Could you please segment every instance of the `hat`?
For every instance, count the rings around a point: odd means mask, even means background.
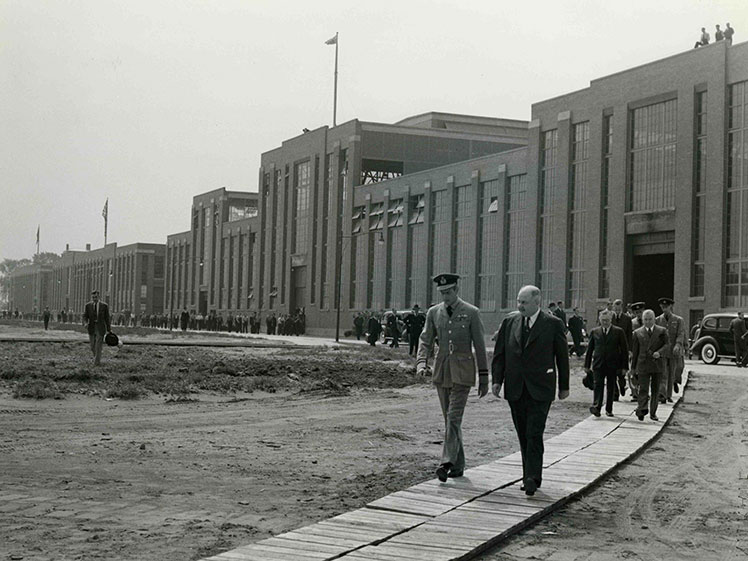
[[[457,282],[460,277],[459,275],[450,273],[443,273],[434,277],[433,280],[437,285],[437,290],[442,291],[447,290],[456,286]]]
[[[413,309],[419,309],[419,305],[418,304],[414,304],[412,308]]]
[[[636,302],[631,304],[631,307],[632,311],[638,311],[644,309],[646,303],[642,302]]]
[[[118,337],[115,333],[111,332],[109,332],[105,335],[104,339],[105,343],[109,346],[118,346],[119,341]]]
[[[674,304],[674,300],[672,298],[666,297],[662,297],[658,299],[658,303],[661,305],[672,305]]]

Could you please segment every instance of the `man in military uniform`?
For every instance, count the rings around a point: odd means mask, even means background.
[[[624,332],[626,339],[628,349],[632,349],[632,335],[633,331],[631,318],[627,314],[623,313],[623,304],[621,299],[615,299],[613,305],[612,325],[621,328]],[[617,377],[617,383],[616,394],[620,393],[620,396],[624,396],[626,387],[626,369],[618,370]],[[628,357],[630,360],[630,351]]]
[[[412,309],[412,313],[404,319],[409,343],[409,355],[413,356],[417,355],[419,339],[425,323],[425,317],[420,311],[418,304],[415,304]]]
[[[663,297],[657,300],[663,312],[656,320],[656,324],[666,328],[668,336],[668,344],[661,354],[664,358],[664,369],[660,385],[659,398],[661,403],[672,402],[672,392],[678,393],[679,386],[682,382],[682,372],[684,368],[684,355],[687,343],[686,329],[684,319],[672,313],[674,299]]]
[[[632,346],[630,347],[633,355],[633,332],[643,326],[642,316],[645,306],[645,302],[636,302],[629,305],[634,316],[631,321],[632,331]],[[638,401],[638,375],[635,366],[632,363],[627,376],[628,380],[628,384],[631,391],[631,401]]]
[[[478,308],[458,298],[457,274],[440,274],[433,278],[443,301],[427,311],[425,327],[421,335],[416,364],[417,371],[422,375],[428,370],[428,357],[432,354],[435,339],[438,339],[438,349],[434,362],[432,379],[438,394],[445,422],[445,434],[441,462],[435,473],[439,480],[446,483],[448,477],[459,477],[463,475],[465,464],[461,426],[464,410],[470,390],[476,383],[476,361],[479,378],[478,396],[483,397],[488,393],[488,370],[483,327]]]
[[[741,310],[736,317],[730,323],[729,329],[733,336],[735,352],[735,362],[737,367],[742,367],[743,358],[746,356],[744,335],[748,332],[746,326],[743,312]]]

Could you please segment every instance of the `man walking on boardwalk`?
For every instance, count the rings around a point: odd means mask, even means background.
[[[668,337],[668,345],[661,353],[664,359],[664,369],[662,378],[660,382],[659,398],[661,403],[672,402],[672,392],[678,393],[679,386],[682,382],[682,374],[684,367],[684,356],[687,346],[687,339],[685,322],[683,318],[673,313],[674,300],[668,297],[663,297],[658,300],[663,313],[655,319],[657,325],[665,327]]]
[[[432,353],[435,340],[438,339],[438,349],[434,362],[432,380],[437,391],[445,423],[445,434],[441,462],[435,473],[439,480],[445,483],[449,477],[459,477],[463,475],[465,463],[461,425],[464,411],[470,391],[476,381],[476,361],[479,378],[478,396],[483,398],[488,392],[488,371],[483,326],[478,308],[458,298],[457,274],[440,274],[433,278],[443,301],[427,310],[425,328],[421,334],[416,363],[417,372],[422,375],[427,371],[427,359]]]
[[[590,412],[598,418],[601,413],[604,392],[606,396],[605,407],[606,415],[612,418],[614,397],[618,375],[621,370],[625,371],[628,366],[628,346],[626,337],[623,329],[612,324],[612,313],[604,309],[599,316],[600,325],[591,331],[585,361],[585,371],[593,373],[594,383],[593,404],[590,408]]]
[[[638,404],[636,412],[638,420],[643,420],[645,415],[649,413],[651,419],[657,421],[658,394],[664,366],[662,352],[668,345],[667,329],[655,324],[654,312],[649,308],[643,312],[642,317],[643,326],[635,330],[632,339],[632,368],[636,369],[638,380]]]
[[[555,396],[556,381],[558,376],[558,397],[563,400],[569,396],[569,360],[567,344],[563,323],[556,317],[541,310],[541,293],[537,287],[529,285],[520,289],[517,298],[518,313],[511,314],[504,319],[497,334],[492,364],[493,392],[498,398],[504,384],[504,397],[508,400],[520,445],[523,467],[523,489],[527,495],[533,495],[542,482],[543,451],[543,437],[547,416]]]

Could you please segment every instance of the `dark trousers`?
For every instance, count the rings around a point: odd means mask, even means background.
[[[616,387],[617,375],[618,371],[614,369],[601,369],[593,371],[594,382],[593,399],[593,406],[600,410],[602,409],[603,395],[605,392],[605,409],[608,413],[613,411],[613,404]]]
[[[44,329],[48,331],[49,319],[45,319],[43,320],[44,324]]]
[[[658,396],[662,372],[639,372],[638,375],[639,384],[638,389],[638,400],[637,413],[644,415],[648,411],[650,415],[655,415],[659,401]]]
[[[543,436],[547,417],[552,401],[539,401],[533,399],[523,384],[523,391],[519,399],[515,401],[509,401],[512,417],[519,441],[523,466],[523,479],[532,478],[539,484],[542,480],[543,455],[544,451]]]
[[[741,364],[742,360],[746,355],[745,346],[745,341],[742,337],[734,336],[734,346],[735,350],[736,360],[735,359],[736,364]]]
[[[409,355],[416,356],[417,354],[419,343],[420,333],[417,334],[413,333],[409,333]]]
[[[583,354],[581,345],[582,341],[582,334],[574,331],[571,331],[573,342],[573,352],[576,353],[577,357],[582,357]],[[571,352],[570,355],[571,357]]]

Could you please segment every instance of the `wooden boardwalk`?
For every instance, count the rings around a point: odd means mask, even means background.
[[[546,441],[542,487],[531,497],[520,490],[522,473],[520,452],[465,471],[464,478],[450,479],[447,483],[431,480],[380,498],[359,509],[277,536],[207,558],[202,561],[322,561],[336,559],[348,561],[444,561],[469,559],[490,548],[558,508],[593,485],[648,444],[666,425],[686,386],[688,376],[685,372],[682,393],[675,395],[673,404],[660,405],[657,412],[660,421],[639,421],[634,414],[635,404],[630,402],[616,403],[616,417],[589,417],[568,430]]]

